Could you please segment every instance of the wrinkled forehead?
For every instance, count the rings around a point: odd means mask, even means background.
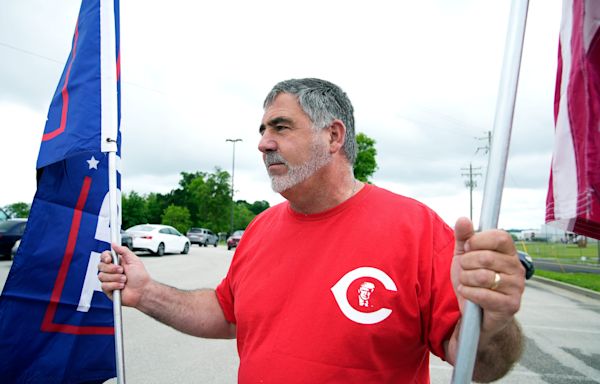
[[[275,98],[272,103],[265,107],[261,123],[261,125],[268,125],[277,119],[286,119],[290,120],[307,119],[312,122],[312,120],[308,114],[303,110],[296,96],[288,93],[280,93]]]

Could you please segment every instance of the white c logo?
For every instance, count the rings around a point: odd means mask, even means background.
[[[388,317],[393,311],[388,308],[382,308],[376,311],[369,313],[360,312],[352,307],[348,301],[347,296],[347,291],[351,283],[357,279],[363,277],[371,277],[381,282],[387,290],[394,291],[398,291],[394,282],[387,274],[380,270],[372,267],[361,267],[349,272],[340,279],[331,289],[335,299],[343,314],[352,321],[362,324],[374,324],[382,321]]]

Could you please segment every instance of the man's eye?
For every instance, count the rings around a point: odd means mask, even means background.
[[[276,128],[276,130],[280,131],[287,128],[287,126],[279,125],[278,125],[274,128]]]

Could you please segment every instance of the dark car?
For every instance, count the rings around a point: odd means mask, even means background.
[[[535,271],[534,262],[533,264],[533,259],[525,252],[519,250],[517,251],[518,253],[519,259],[521,263],[525,269],[525,279],[529,279],[534,275]]]
[[[125,246],[131,250],[133,249],[133,240],[131,235],[125,231],[123,230],[121,230],[121,245],[124,246]]]
[[[244,232],[243,230],[236,230],[227,240],[227,247],[229,251],[233,248],[237,247],[238,244]]]
[[[5,259],[10,259],[12,250],[13,247],[18,240],[20,240],[23,234],[27,223],[27,219],[8,219],[8,220],[0,222],[0,256]]]

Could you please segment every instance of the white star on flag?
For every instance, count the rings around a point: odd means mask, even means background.
[[[97,166],[99,162],[99,161],[94,158],[94,156],[92,156],[90,160],[87,160],[88,166],[89,164],[89,169],[98,169]]]

